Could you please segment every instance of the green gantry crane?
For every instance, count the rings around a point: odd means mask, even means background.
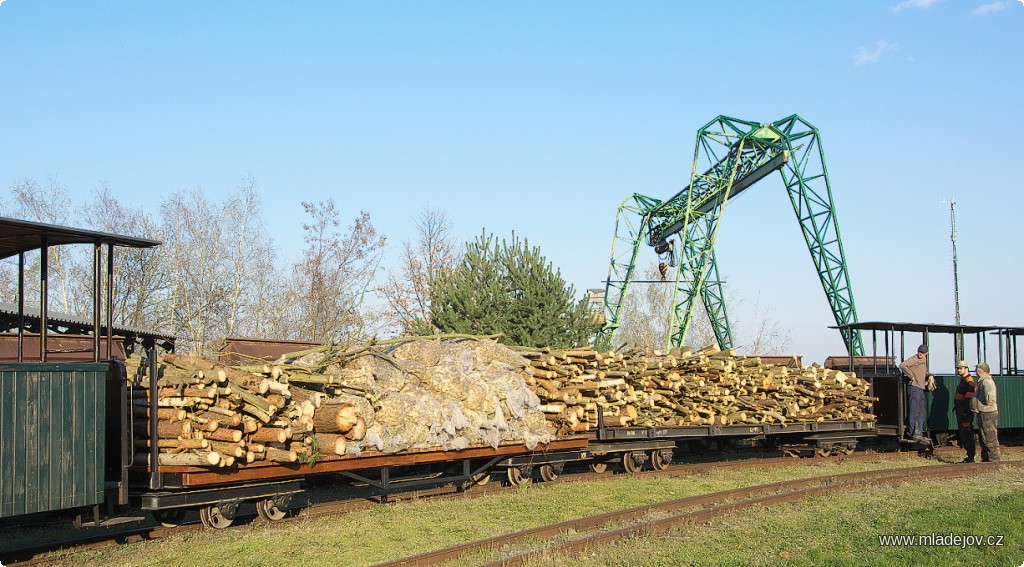
[[[773,123],[761,124],[719,115],[698,132],[690,185],[666,201],[634,193],[619,205],[605,296],[605,323],[598,335],[597,344],[610,346],[619,324],[630,283],[635,280],[637,259],[642,243],[654,247],[658,253],[673,253],[676,257],[675,289],[668,347],[682,345],[692,318],[696,297],[701,297],[721,348],[730,348],[733,343],[713,246],[726,204],[761,179],[779,169],[838,326],[857,322],[857,315],[818,129],[796,114]],[[862,355],[863,345],[859,332],[841,328],[845,345],[852,355]],[[674,235],[681,235],[679,249],[674,251]]]

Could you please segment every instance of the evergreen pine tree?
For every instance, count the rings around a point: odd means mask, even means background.
[[[587,344],[596,329],[587,308],[586,299],[574,299],[575,291],[541,254],[538,247],[530,247],[527,241],[513,235],[511,241],[499,241],[486,233],[468,244],[462,263],[448,273],[436,274],[431,286],[431,315],[438,330],[445,333],[489,334],[502,333],[502,343],[529,346],[575,347]]]

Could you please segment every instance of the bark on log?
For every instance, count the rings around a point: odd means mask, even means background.
[[[266,458],[272,461],[290,463],[295,462],[299,459],[297,453],[293,451],[268,446],[265,449]]]
[[[236,442],[236,443],[242,440],[243,434],[241,430],[226,428],[219,428],[213,432],[204,432],[203,434],[204,438],[220,441]]]
[[[319,450],[326,454],[345,455],[347,448],[347,441],[344,436],[340,434],[319,433],[314,436]]]
[[[262,427],[250,435],[250,439],[255,441],[269,443],[284,443],[290,435],[290,433],[286,428]]]
[[[221,458],[219,454],[215,452],[204,452],[160,453],[158,459],[161,466],[217,466],[221,462]],[[134,460],[134,464],[139,465],[148,465],[150,462],[150,453],[136,453]]]
[[[314,428],[317,432],[330,433],[347,433],[355,426],[358,419],[358,409],[350,403],[341,403],[339,404],[327,404],[321,407],[312,417]]]

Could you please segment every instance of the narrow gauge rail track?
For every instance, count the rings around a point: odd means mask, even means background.
[[[81,551],[102,549],[122,545],[162,539],[173,535],[195,532],[206,529],[199,521],[193,521],[172,527],[158,526],[142,527],[97,535],[85,534],[81,537],[11,550],[0,554],[4,565],[29,565],[38,564],[54,552],[69,550]],[[399,502],[428,499],[473,498],[496,493],[509,488],[499,483],[488,483],[471,486],[449,486],[396,493],[384,497],[372,495],[353,499],[311,504],[277,523],[366,509],[379,505],[383,502]],[[741,470],[749,468],[771,468],[789,465],[811,465],[825,463],[837,463],[845,460],[896,459],[917,458],[917,453],[889,453],[859,452],[854,454],[825,457],[818,456],[801,458],[787,457],[768,458],[756,457],[743,459],[674,464],[663,470],[646,470],[627,474],[631,478],[643,478],[697,474],[714,470]],[[602,481],[608,481],[623,478],[623,474],[588,472],[579,472],[558,477],[542,485]],[[256,514],[246,514],[235,517],[239,524],[255,520]]]
[[[980,463],[953,465],[934,465],[850,473],[779,482],[695,496],[566,521],[489,538],[380,564],[374,567],[418,567],[441,564],[476,553],[491,551],[532,539],[560,537],[569,532],[590,532],[590,534],[560,542],[543,548],[525,552],[485,564],[485,567],[513,567],[543,556],[584,550],[641,534],[660,533],[682,524],[702,522],[746,508],[795,502],[806,497],[870,485],[895,484],[909,481],[958,478],[1001,467],[1024,468],[1024,461],[1009,461],[997,463]],[[626,527],[604,530],[608,524],[630,522]],[[661,519],[643,520],[653,514],[669,514]]]

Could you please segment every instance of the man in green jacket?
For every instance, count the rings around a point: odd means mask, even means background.
[[[978,385],[974,396],[971,402],[971,406],[977,416],[982,448],[981,454],[983,462],[1001,460],[997,426],[998,422],[997,392],[995,383],[990,373],[990,366],[983,362],[976,365],[975,371],[978,378]]]

